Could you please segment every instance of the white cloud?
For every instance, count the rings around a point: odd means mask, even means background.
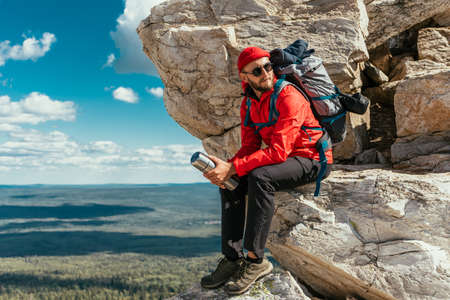
[[[115,62],[116,58],[114,54],[110,54],[107,59],[107,61],[103,66],[103,68],[108,67],[112,67],[114,62]]]
[[[113,97],[118,100],[130,103],[137,103],[139,99],[137,94],[132,90],[134,89],[122,87],[119,87],[113,91]]]
[[[159,98],[163,97],[164,90],[161,87],[151,88],[146,87],[145,90],[150,94],[154,95],[154,96]]]
[[[63,133],[58,131],[54,131],[47,134],[32,129],[30,130],[22,130],[17,132],[13,132],[8,135],[10,139],[6,142],[0,145],[0,158],[6,156],[15,158],[15,160],[9,162],[7,166],[13,165],[16,167],[33,167],[46,165],[52,161],[57,161],[62,156],[72,156],[81,152],[77,143],[73,141],[71,141],[69,137]]]
[[[121,147],[115,143],[111,141],[95,141],[97,142],[92,142],[88,145],[83,148],[85,152],[94,153],[100,153],[115,154],[120,152],[121,151]]]
[[[136,153],[140,155],[141,159],[147,162],[152,162],[167,166],[180,165],[184,165],[189,164],[190,160],[193,153],[198,151],[202,151],[201,146],[195,145],[182,145],[177,144],[173,145],[161,146],[157,146],[150,148],[141,148],[136,150]]]
[[[4,65],[7,59],[16,60],[28,60],[30,59],[34,61],[43,56],[49,51],[51,46],[56,40],[55,35],[51,33],[45,32],[41,39],[37,40],[35,37],[27,38],[23,41],[22,45],[17,45],[11,46],[8,40],[0,42],[0,66]]]
[[[70,101],[51,100],[47,95],[34,92],[19,101],[11,101],[10,97],[5,95],[0,97],[0,124],[16,124],[20,123],[35,124],[52,120],[74,121],[75,119],[76,111],[74,103]]]
[[[20,131],[21,129],[21,127],[16,125],[8,124],[0,124],[0,133],[1,131],[6,132],[11,132]]]
[[[164,1],[165,0],[125,0],[125,8],[123,13],[117,20],[116,30],[110,33],[111,36],[114,41],[116,46],[120,51],[120,55],[114,65],[117,72],[122,73],[143,73],[151,75],[158,76],[156,69],[148,57],[144,53],[142,49],[142,44],[136,32],[136,29],[141,21],[150,15],[150,11],[152,7]]]
[[[14,183],[18,184],[35,183],[106,183],[114,178],[114,182],[131,183],[168,182],[176,182],[203,181],[201,174],[190,165],[191,154],[202,149],[201,145],[175,145],[157,146],[132,150],[128,150],[111,141],[96,141],[84,144],[75,141],[69,136],[59,131],[54,131],[46,133],[33,129],[21,129],[9,133],[9,141],[0,144],[0,180],[5,183]],[[8,173],[1,172],[14,172],[14,176]],[[70,169],[71,177],[67,176]],[[89,173],[91,177],[85,176]]]

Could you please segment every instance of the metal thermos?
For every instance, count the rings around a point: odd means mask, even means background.
[[[191,160],[191,164],[196,168],[202,172],[204,173],[209,171],[215,168],[216,167],[214,162],[206,155],[200,152],[197,152],[192,155]],[[233,190],[238,186],[239,182],[234,178],[229,179],[223,183],[225,187],[229,190]]]

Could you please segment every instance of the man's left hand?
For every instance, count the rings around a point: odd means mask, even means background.
[[[215,163],[216,167],[208,172],[204,173],[204,177],[206,177],[212,183],[220,187],[220,188],[225,189],[223,182],[229,179],[232,175],[236,173],[234,166],[232,163],[226,162],[214,156],[210,155],[209,158]]]

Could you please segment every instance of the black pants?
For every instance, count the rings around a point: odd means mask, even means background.
[[[220,189],[222,204],[222,253],[229,259],[234,260],[243,256],[242,240],[244,237],[244,248],[255,253],[259,259],[264,256],[264,250],[272,219],[274,212],[274,192],[291,188],[308,183],[315,182],[320,170],[320,165],[318,161],[313,160],[301,157],[290,157],[285,162],[278,164],[265,166],[254,169],[246,176],[240,177],[240,182],[238,187],[232,191],[225,189]],[[244,235],[245,213],[245,195],[248,194],[248,203],[247,222]],[[323,178],[328,176],[331,168],[328,166]]]

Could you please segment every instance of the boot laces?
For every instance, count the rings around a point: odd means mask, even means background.
[[[237,279],[241,279],[241,278],[245,277],[245,275],[249,266],[249,263],[248,262],[244,260],[242,263],[242,264],[239,269],[238,274]]]

